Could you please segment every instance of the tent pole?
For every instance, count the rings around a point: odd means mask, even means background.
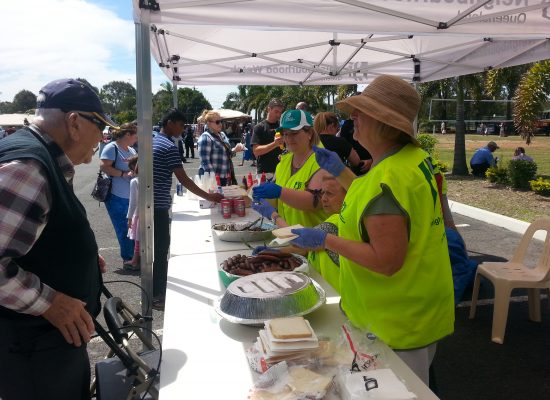
[[[172,89],[173,105],[174,108],[178,108],[178,104],[177,83],[175,80],[173,80],[172,85],[173,85]]]
[[[150,10],[141,9],[141,17],[140,22],[135,24],[137,100],[139,160],[140,170],[139,201],[138,199],[140,249],[141,283],[145,293],[142,292],[142,315],[152,316],[152,310],[150,306],[152,300],[153,284],[153,248],[154,242],[153,195],[152,152],[152,94],[151,71],[150,28]],[[149,330],[144,333],[151,342],[152,339],[151,329],[153,323],[149,320],[145,325]]]

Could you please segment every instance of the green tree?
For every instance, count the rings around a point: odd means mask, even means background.
[[[113,81],[104,85],[101,89],[99,96],[105,111],[113,115],[118,114],[124,111],[126,112],[131,110],[135,110],[136,106],[136,90],[130,83],[122,81]]]
[[[201,92],[190,88],[186,87],[177,89],[178,105],[178,109],[185,113],[189,123],[194,122],[200,115],[204,109],[212,109],[211,105]],[[170,108],[173,107],[173,87],[170,82],[161,83],[161,89],[153,95],[153,122],[155,123],[161,119],[163,114]]]
[[[22,90],[17,93],[14,97],[12,104],[12,113],[23,113],[31,109],[35,109],[36,105],[37,96],[33,93],[27,90]]]
[[[512,67],[496,69],[491,70],[486,73],[484,87],[485,87],[485,91],[492,99],[501,99],[512,100],[523,74],[529,69],[530,65],[521,65]],[[506,119],[508,120],[512,119],[512,113],[513,109],[511,101],[506,104]]]
[[[540,116],[544,106],[550,95],[550,60],[546,60],[534,64],[522,77],[514,96],[515,101],[513,114],[514,126],[519,132],[521,136],[526,142],[526,144],[530,144],[535,131],[535,122]]]
[[[13,113],[13,106],[12,102],[11,102],[3,101],[5,102],[0,102],[0,114],[6,114]]]

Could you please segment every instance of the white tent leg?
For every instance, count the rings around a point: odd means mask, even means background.
[[[154,238],[153,201],[152,147],[152,104],[151,63],[149,11],[142,10],[141,23],[135,23],[136,57],[137,109],[138,121],[139,164],[143,166],[140,171],[140,178],[138,208],[140,222],[139,226],[141,279],[141,285],[146,293],[142,293],[142,314],[152,316],[152,311],[149,307],[152,300],[153,286],[153,252]],[[152,332],[144,332],[148,339],[152,340]],[[147,322],[147,328],[152,329],[152,322]]]

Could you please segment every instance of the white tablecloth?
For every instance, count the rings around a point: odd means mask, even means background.
[[[213,240],[209,233],[210,225],[219,218],[216,209],[212,215],[206,210],[198,210],[198,203],[194,209],[190,201],[176,199],[172,227],[172,246],[178,241],[187,244],[184,255],[172,257],[169,262],[166,308],[164,316],[163,348],[160,387],[160,400],[211,399],[245,400],[253,383],[255,374],[249,367],[244,350],[256,340],[259,328],[230,323],[220,317],[213,308],[213,302],[226,290],[218,277],[218,265],[227,258],[235,254],[250,254],[250,249],[230,247],[242,245]],[[345,319],[338,306],[339,298],[335,291],[316,273],[312,271],[311,276],[326,290],[327,303],[306,317],[318,335],[334,336]],[[388,365],[420,399],[431,400],[438,399],[411,370],[388,348]]]

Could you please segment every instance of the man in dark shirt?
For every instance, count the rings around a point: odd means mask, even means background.
[[[275,139],[275,131],[279,126],[279,120],[283,111],[284,107],[283,103],[277,99],[272,99],[269,103],[267,109],[267,115],[266,119],[255,126],[251,141],[254,155],[257,160],[257,173],[263,173],[274,174],[277,165],[279,161],[279,157],[282,152],[283,141],[282,136]]]
[[[73,183],[76,165],[91,162],[106,125],[114,126],[103,111],[99,97],[88,85],[74,79],[60,79],[50,83],[40,90],[37,100],[37,109],[33,123],[0,142],[0,227],[0,371],[0,398],[5,400],[64,399],[89,399],[90,371],[86,345],[95,329],[91,315],[97,316],[100,310],[101,272],[105,271],[105,261],[98,253],[98,247],[83,206],[74,194]]]

